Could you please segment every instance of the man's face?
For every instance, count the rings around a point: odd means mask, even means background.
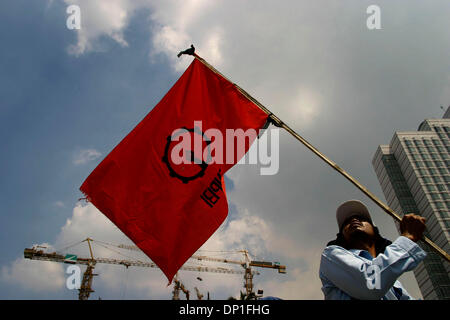
[[[342,233],[346,241],[350,243],[356,238],[360,238],[360,237],[373,239],[375,236],[375,232],[374,228],[370,222],[365,218],[357,214],[355,214],[344,221],[342,229]]]

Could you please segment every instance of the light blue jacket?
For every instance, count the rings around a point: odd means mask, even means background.
[[[348,250],[336,245],[327,246],[322,253],[319,274],[322,284],[322,290],[326,300],[343,300],[358,299],[409,300],[414,299],[408,293],[397,279],[405,272],[413,270],[427,255],[416,243],[405,237],[401,236],[390,245],[386,247],[385,251],[374,258],[370,255],[368,251],[352,249]]]

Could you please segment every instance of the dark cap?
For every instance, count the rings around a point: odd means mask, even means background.
[[[357,200],[350,200],[343,203],[337,208],[336,215],[337,223],[340,231],[343,223],[350,217],[355,215],[359,215],[366,218],[369,222],[373,223],[371,217],[367,208],[361,201]]]

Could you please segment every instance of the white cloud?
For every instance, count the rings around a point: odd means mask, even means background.
[[[94,242],[93,249],[94,256],[143,261],[149,259],[141,253],[132,251],[122,250],[107,244],[132,244],[130,240],[112,223],[91,204],[84,205],[79,204],[74,207],[72,217],[68,219],[58,235],[54,245],[44,244],[48,252],[70,253],[86,257],[90,255],[86,241],[80,245],[80,241],[89,237],[101,242]],[[285,245],[293,247],[292,243],[273,233],[271,226],[258,217],[245,210],[241,216],[222,225],[216,233],[205,243],[197,254],[243,261],[244,257],[238,250],[249,249],[253,259],[259,259],[264,258],[268,255],[275,256],[283,262],[284,256],[271,250],[276,250]],[[125,270],[122,266],[97,264],[96,271],[100,276],[94,278],[93,286],[98,295],[108,299],[108,294],[120,299],[125,289],[129,296],[139,293],[140,298],[161,299],[171,299],[172,286],[167,287],[167,280],[160,270],[134,267]],[[6,266],[2,267],[2,281],[14,284],[18,284],[26,290],[53,292],[65,287],[65,276],[63,265],[57,263],[27,260],[20,258]],[[180,271],[179,276],[194,297],[195,293],[194,286],[198,287],[204,294],[209,291],[212,297],[225,299],[231,295],[238,297],[240,290],[245,291],[242,287],[243,275],[234,275]],[[286,280],[273,269],[273,274],[268,278],[277,280],[265,281],[262,275],[255,278],[255,282],[259,287],[267,285],[270,291],[277,281],[282,281],[280,294],[289,299],[289,291],[296,279],[297,270]],[[201,262],[194,260],[189,260],[185,265],[199,265],[241,270],[240,266],[211,262]],[[197,277],[202,278],[200,282]]]
[[[53,204],[54,207],[59,208],[64,208],[65,206],[65,204],[61,201],[55,201]]]
[[[296,94],[294,93],[290,105],[289,103],[290,112],[293,116],[292,121],[304,128],[308,127],[315,122],[320,114],[320,96],[316,93],[314,93],[312,89],[301,88],[296,90]]]
[[[102,51],[103,49],[99,41],[104,36],[109,37],[125,48],[128,44],[124,37],[123,33],[129,21],[130,17],[134,11],[141,3],[141,1],[115,0],[98,0],[94,1],[88,0],[64,0],[64,3],[68,5],[74,4],[80,6],[81,16],[81,29],[77,31],[77,43],[72,45],[68,48],[68,52],[73,55],[78,56],[93,51]]]
[[[176,71],[184,70],[188,63],[185,59],[177,59],[178,52],[188,48],[193,41],[199,50],[208,55],[209,61],[216,64],[222,63],[221,45],[224,39],[223,34],[224,25],[217,25],[212,28],[208,28],[208,32],[199,32],[203,36],[193,35],[191,29],[195,29],[199,18],[203,17],[209,12],[217,12],[211,1],[200,0],[174,1],[119,0],[63,0],[66,5],[77,4],[81,10],[81,29],[77,31],[77,43],[72,45],[68,49],[69,54],[77,56],[94,51],[105,51],[100,40],[104,37],[110,38],[125,48],[128,44],[124,36],[124,32],[133,14],[138,10],[150,9],[150,19],[156,24],[152,30],[152,41],[153,49],[149,56],[153,62],[155,56],[162,53],[169,57]]]
[[[73,158],[73,164],[77,165],[81,165],[85,164],[90,161],[92,161],[100,157],[101,153],[98,151],[94,149],[83,149],[78,151],[77,151]]]
[[[161,26],[155,34],[152,42],[155,49],[151,52],[150,57],[153,62],[157,55],[162,53],[167,54],[170,59],[174,64],[174,68],[178,71],[185,69],[189,63],[186,59],[177,59],[176,55],[181,51],[180,48],[183,49],[190,40],[189,36],[178,30],[177,30],[170,26]]]
[[[307,271],[302,270],[299,268],[294,268],[289,270],[289,279],[284,282],[282,278],[280,279],[266,280],[262,285],[266,296],[273,296],[282,297],[288,300],[323,300],[323,295],[320,289],[321,287],[321,283],[317,273],[318,265],[317,265]]]
[[[23,258],[18,258],[10,264],[2,267],[0,280],[4,282],[21,286],[21,287],[34,292],[46,291],[53,292],[61,290],[65,284],[65,280],[63,266],[58,263],[46,261],[36,261],[28,260],[22,257]],[[50,250],[53,248],[48,244],[40,244]]]
[[[119,0],[63,0],[67,5],[76,4],[80,6],[82,17],[82,29],[77,31],[77,43],[68,48],[71,54],[79,55],[103,49],[100,44],[102,37],[111,38],[123,47],[128,45],[124,32],[133,14],[138,10],[148,10],[152,24],[150,41],[152,45],[149,61],[156,62],[158,56],[162,54],[168,58],[175,71],[183,72],[192,59],[176,58],[179,51],[189,48],[192,43],[196,48],[196,52],[225,74],[231,74],[231,81],[239,79],[240,84],[251,83],[244,88],[250,92],[263,93],[259,96],[269,103],[273,101],[280,107],[279,114],[297,120],[302,125],[310,125],[317,121],[316,116],[319,112],[319,100],[311,85],[305,84],[305,76],[292,77],[296,74],[306,74],[313,61],[306,61],[302,43],[293,43],[292,39],[304,36],[306,41],[313,36],[305,30],[292,29],[291,25],[300,20],[311,22],[311,17],[305,16],[306,8],[315,12],[319,9],[312,5],[301,3],[291,5],[290,12],[298,12],[297,16],[284,12],[282,8],[265,2],[255,7],[248,3],[198,0],[174,1]],[[290,47],[289,51],[284,51],[282,65],[278,59],[280,51],[286,47]],[[268,22],[281,17],[284,23],[275,25]],[[263,78],[266,74],[271,74],[271,78]],[[264,56],[258,53],[264,51]],[[271,61],[263,59],[268,57]],[[318,15],[324,14],[318,11]]]

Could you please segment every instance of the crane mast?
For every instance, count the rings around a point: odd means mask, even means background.
[[[196,287],[194,287],[194,288],[196,292],[197,298],[198,300],[202,300],[202,299],[204,295],[200,293],[199,289]]]
[[[190,258],[194,260],[205,261],[210,261],[226,263],[235,264],[241,265],[244,269],[244,287],[246,290],[246,296],[249,297],[254,294],[253,289],[253,275],[251,267],[266,268],[277,269],[279,273],[286,274],[286,266],[280,264],[275,262],[261,261],[252,260],[249,258],[249,254],[247,250],[242,250],[238,251],[244,254],[245,261],[230,260],[226,259],[203,256],[194,255]]]
[[[99,274],[94,274],[93,271],[95,267],[95,262],[91,262],[93,263],[88,264],[86,271],[84,272],[79,291],[79,300],[88,300],[89,297],[92,292],[96,292],[92,289],[92,285],[93,277],[98,275]]]
[[[190,296],[190,291],[186,289],[183,283],[178,279],[178,275],[176,275],[174,279],[174,290],[172,291],[173,295],[172,300],[179,300],[179,292],[180,290],[185,294],[186,298],[186,300],[189,300]]]

